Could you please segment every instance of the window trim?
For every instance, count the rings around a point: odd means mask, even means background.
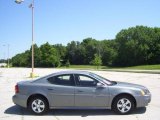
[[[61,75],[56,75],[50,76],[46,78],[47,82],[53,85],[64,86],[76,86],[75,80],[73,79],[75,79],[73,74],[59,74]],[[72,76],[71,83],[74,85],[66,85],[60,84],[56,84],[48,80],[50,78],[62,76],[68,76],[66,75],[70,75],[71,78]]]
[[[100,81],[88,75],[82,74],[74,74],[75,86],[79,87],[83,87],[96,88],[96,86],[81,86],[77,84],[78,82],[78,80],[76,76],[77,75],[85,76],[90,78],[100,83],[105,84],[101,82]]]

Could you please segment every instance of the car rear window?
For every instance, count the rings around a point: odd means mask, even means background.
[[[54,76],[47,79],[51,84],[62,85],[71,86],[75,85],[74,84],[73,80],[74,82],[72,75],[57,75],[59,76]]]

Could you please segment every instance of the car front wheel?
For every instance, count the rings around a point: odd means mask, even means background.
[[[133,99],[129,96],[120,96],[118,97],[117,97],[113,104],[113,110],[117,113],[122,114],[126,114],[130,113],[133,109],[135,105],[134,104]]]
[[[40,97],[35,97],[31,99],[29,103],[29,109],[34,113],[40,115],[40,114],[44,114],[48,109],[48,104],[46,100],[44,98]]]

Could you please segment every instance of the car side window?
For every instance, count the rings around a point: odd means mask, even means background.
[[[74,82],[73,75],[69,74],[65,75],[67,74],[63,75],[60,75],[51,77],[47,79],[51,84],[61,85],[70,86],[74,86]]]
[[[88,76],[84,75],[75,75],[76,77],[76,82],[77,86],[88,87],[95,87],[97,85],[98,81]]]

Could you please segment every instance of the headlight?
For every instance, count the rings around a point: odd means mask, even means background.
[[[149,94],[150,93],[148,89],[143,89],[145,90],[141,90],[141,93],[143,96]]]
[[[141,93],[144,97],[145,93],[143,90],[142,91],[141,89]]]

